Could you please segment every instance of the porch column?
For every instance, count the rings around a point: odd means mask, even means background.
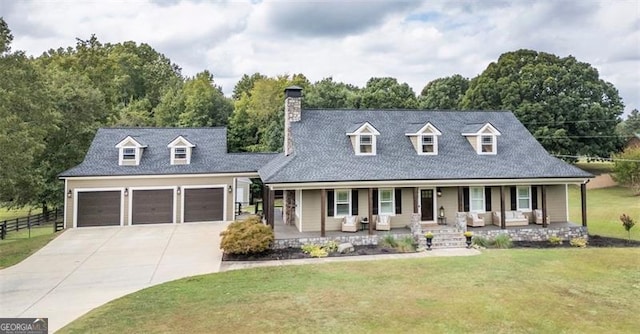
[[[458,187],[458,212],[464,212],[464,203],[463,187],[459,186]]]
[[[268,209],[269,205],[268,200],[269,202],[269,190],[267,186],[263,184],[262,191],[262,216],[265,220],[268,226],[272,227],[269,220]],[[256,206],[257,208],[257,203]]]
[[[274,206],[275,200],[275,191],[271,189],[269,189],[268,197],[269,199],[268,201],[269,205],[268,214],[269,218],[268,221],[272,229],[274,229],[275,223],[275,204]]]
[[[326,213],[327,207],[327,198],[326,189],[322,189],[321,192],[321,216],[320,223],[321,231],[320,229],[321,237],[325,237],[325,223],[327,212]]]
[[[506,212],[505,207],[504,188],[504,186],[500,186],[500,223],[501,229],[506,229],[506,222],[505,218]]]
[[[373,188],[369,188],[368,191],[368,215],[369,225],[368,223],[369,231],[369,235],[373,235]]]
[[[586,206],[587,202],[586,197],[586,183],[582,183],[580,187],[581,193],[581,203],[582,225],[583,227],[587,227],[587,210]]]
[[[546,186],[544,185],[541,186],[542,207],[542,216],[543,228],[547,228],[548,227],[547,214],[546,195]]]
[[[415,187],[413,189],[413,213],[418,213],[418,189],[419,188]]]

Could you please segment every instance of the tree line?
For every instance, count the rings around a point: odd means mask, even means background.
[[[86,40],[77,39],[75,47],[52,49],[37,57],[28,57],[23,51],[11,51],[12,34],[6,22],[0,17],[0,119],[0,145],[5,153],[0,156],[0,204],[7,206],[43,205],[48,206],[61,204],[63,197],[62,183],[56,178],[59,173],[81,162],[97,129],[101,127],[201,127],[228,126],[228,151],[236,152],[281,151],[283,141],[283,93],[285,86],[296,85],[304,89],[304,108],[387,109],[458,109],[467,110],[510,109],[552,154],[606,156],[619,150],[623,139],[617,135],[639,131],[637,110],[632,113],[633,119],[621,123],[623,104],[614,85],[600,79],[596,69],[571,57],[562,58],[547,53],[525,50],[505,53],[477,77],[470,79],[457,75],[433,80],[417,95],[408,84],[391,77],[372,78],[362,87],[335,81],[330,77],[312,83],[303,74],[283,75],[271,77],[258,73],[243,75],[235,86],[231,97],[225,97],[210,71],[204,70],[192,76],[183,76],[180,67],[148,45],[129,42],[102,44],[95,35]]]

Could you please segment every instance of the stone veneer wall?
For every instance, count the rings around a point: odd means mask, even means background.
[[[377,245],[380,237],[384,237],[384,235],[343,235],[345,236],[329,237],[310,237],[286,239],[277,239],[273,241],[272,249],[299,248],[306,244],[312,244],[323,245],[330,241],[335,241],[338,243],[350,243],[355,246],[372,245]],[[412,234],[391,234],[397,239],[412,236]]]
[[[302,102],[300,97],[288,97],[285,101],[285,139],[284,137],[285,145],[285,150],[284,155],[290,155],[293,151],[293,142],[290,125],[291,123],[301,121]]]
[[[491,238],[501,234],[508,234],[512,241],[547,241],[549,237],[554,235],[563,239],[564,240],[569,240],[573,238],[580,237],[588,238],[588,231],[586,227],[580,226],[570,226],[572,227],[548,228],[525,228],[501,230],[485,230],[473,231],[475,236],[481,236]]]

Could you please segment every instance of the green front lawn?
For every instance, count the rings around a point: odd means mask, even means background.
[[[31,228],[31,233],[29,238],[29,230],[25,229],[18,231],[12,231],[7,233],[5,240],[0,240],[0,269],[8,267],[18,263],[34,253],[55,238],[55,237],[61,233],[54,233],[52,225],[40,227]]]
[[[622,238],[627,239],[628,235],[619,218],[622,213],[629,215],[638,223],[631,231],[631,237],[636,240],[640,240],[640,196],[633,196],[631,191],[627,188],[617,186],[608,188],[596,189],[587,190],[587,222],[590,235],[597,235]],[[570,220],[577,223],[581,223],[581,213],[580,190],[578,186],[569,186],[569,202]]]
[[[132,331],[190,333],[279,333],[283,332],[310,333],[415,333],[430,332],[453,333],[590,333],[637,332],[639,323],[637,313],[640,308],[640,249],[586,249],[510,250],[487,250],[481,256],[355,262],[251,269],[188,278],[153,287],[118,299],[92,311],[64,328],[60,333],[119,333]]]
[[[12,209],[8,209],[3,207],[0,207],[0,222],[21,217],[25,217],[29,216],[29,208]],[[40,209],[31,209],[31,214],[34,215],[41,213],[43,211]]]

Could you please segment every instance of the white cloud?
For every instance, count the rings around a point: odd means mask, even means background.
[[[379,0],[357,1],[315,1],[310,4],[302,1],[192,1],[180,0],[128,1],[19,1],[0,0],[0,13],[7,21],[15,36],[13,48],[37,55],[51,48],[74,46],[76,37],[85,39],[94,33],[102,43],[132,41],[149,44],[183,68],[183,73],[189,76],[208,68],[228,94],[242,74],[258,72],[269,75],[304,73],[312,82],[332,75],[337,80],[362,86],[372,76],[390,76],[409,83],[418,93],[428,81],[457,73],[470,77],[476,76],[502,53],[524,48],[553,53],[562,57],[570,55],[597,68],[603,79],[612,82],[620,91],[628,110],[640,107],[640,6],[636,0],[608,1],[541,1],[533,2],[487,1],[391,1]]]

